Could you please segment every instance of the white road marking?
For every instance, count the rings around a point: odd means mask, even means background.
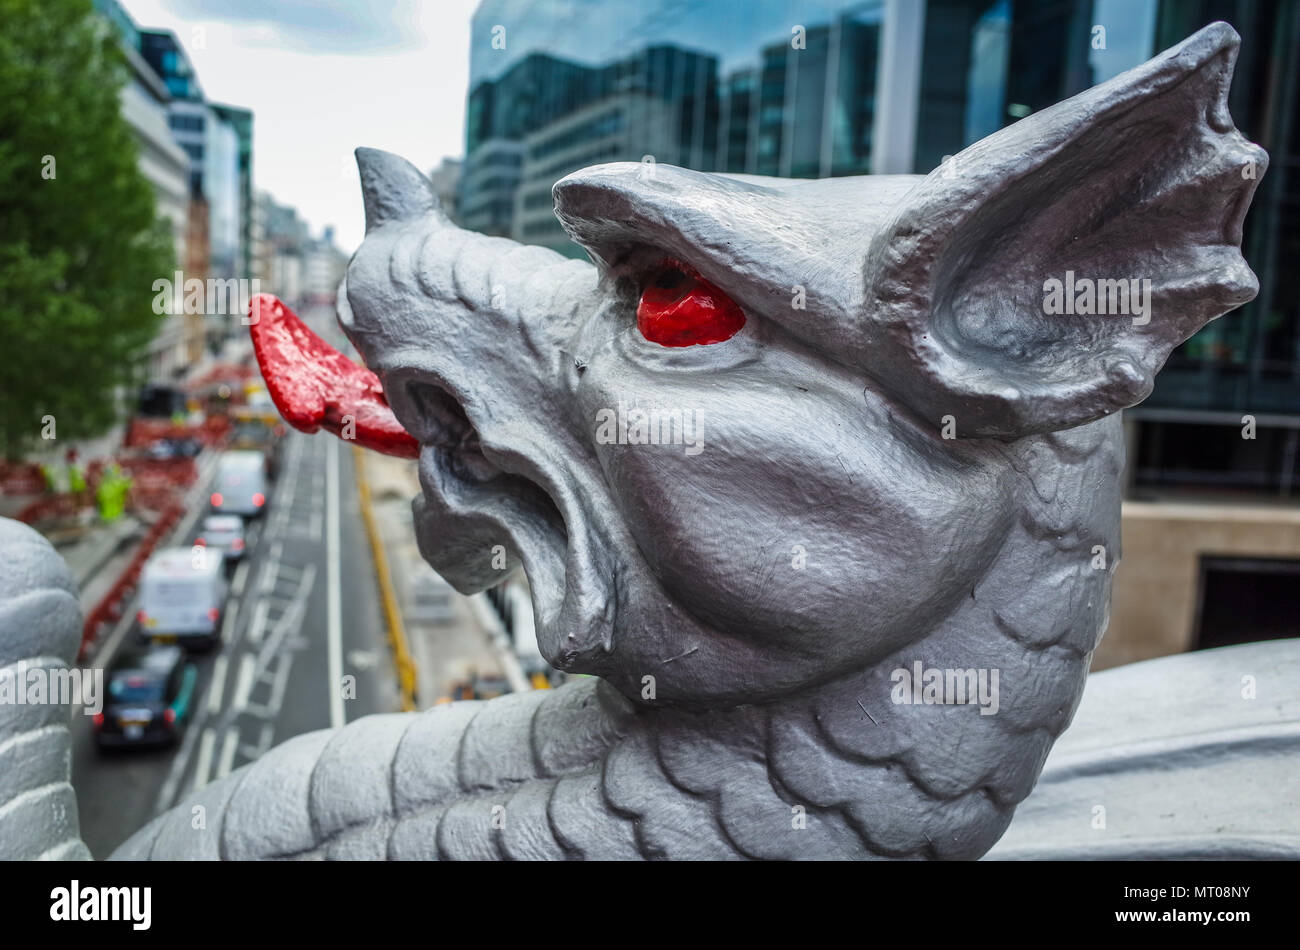
[[[282,707],[287,687],[288,678],[292,661],[292,654],[287,654],[282,659],[276,671],[275,678],[271,690],[271,695],[266,707],[274,717],[278,717]]]
[[[328,442],[326,468],[326,505],[327,614],[328,680],[327,685],[331,727],[340,729],[345,723],[345,719],[341,687],[343,670],[341,623],[341,597],[339,482],[338,443],[332,439]]]
[[[235,688],[232,720],[218,742],[219,727],[203,727],[207,714],[198,717],[188,730],[155,802],[154,815],[160,814],[175,803],[181,780],[193,759],[196,746],[206,742],[209,750],[205,755],[200,748],[201,761],[195,775],[195,789],[209,781],[210,762],[219,744],[220,754],[213,780],[222,778],[232,772],[235,757],[241,748],[247,753],[250,747],[239,744],[238,723],[233,719],[248,709],[257,663],[250,653],[241,657]],[[207,706],[213,718],[220,715],[229,663],[228,654],[222,653],[215,658]],[[258,707],[257,712],[274,708],[277,716],[284,699],[292,654],[283,657],[271,687],[271,700],[267,707]],[[98,652],[101,657],[110,658],[131,626],[134,616],[134,604]],[[279,520],[252,525],[253,538],[260,539],[261,533],[273,537],[275,525],[287,523],[289,512],[287,508],[273,513]],[[252,571],[251,561],[247,558],[240,563],[232,580],[233,594],[241,595]],[[305,599],[314,579],[315,565],[309,563],[300,580],[300,598]],[[269,746],[273,733],[273,723],[264,720],[257,748],[264,753]],[[285,468],[292,468],[296,477],[304,446],[302,440],[295,440],[290,455],[291,463]],[[291,649],[307,646],[300,634],[287,640]],[[282,546],[278,541],[271,553],[276,564],[282,555]],[[196,513],[207,510],[195,500]],[[299,611],[295,620],[300,627],[303,612]],[[337,499],[337,483],[333,491]],[[267,598],[267,610],[272,606]]]
[[[279,519],[278,527],[282,529],[287,521],[295,499],[298,471],[300,467],[298,463],[300,456],[295,456],[293,476],[285,487],[285,495],[277,500],[279,508],[277,515]]]
[[[239,563],[234,574],[231,586],[232,595],[236,597],[242,595],[243,591],[250,568],[250,561],[246,558]]]
[[[252,653],[245,653],[241,658],[236,683],[235,691],[233,695],[231,709],[237,715],[247,706],[253,683],[255,668],[255,662]]]
[[[283,548],[281,542],[276,542],[272,549],[270,562],[263,575],[261,589],[263,593],[268,593],[274,589],[277,580],[279,568],[279,561],[283,554]]]
[[[212,678],[208,699],[208,714],[215,716],[220,713],[228,664],[227,655],[222,654],[217,656],[214,662]]]
[[[259,669],[268,669],[271,658],[281,651],[283,642],[291,631],[296,634],[300,631],[306,611],[307,602],[314,583],[316,568],[315,563],[309,563],[303,573],[297,593],[282,609],[281,615],[273,624],[271,634],[258,652],[257,662]]]
[[[249,639],[252,644],[260,644],[264,635],[269,615],[270,603],[265,599],[260,599],[255,603],[252,619],[247,630]]]
[[[231,597],[226,606],[221,632],[221,642],[228,645],[231,641],[231,635],[238,612],[239,604],[239,597]]]
[[[216,743],[216,734],[214,728],[205,728],[200,739],[197,763],[190,791],[196,791],[207,785]]]
[[[379,662],[379,657],[375,651],[359,650],[353,650],[348,652],[347,657],[348,663],[353,667],[362,671],[366,671],[375,667]]]
[[[238,726],[232,725],[225,734],[220,757],[217,767],[215,778],[219,780],[231,772],[238,743]]]

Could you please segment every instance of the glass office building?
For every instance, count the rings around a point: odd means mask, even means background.
[[[254,118],[253,111],[233,106],[213,103],[211,107],[216,116],[237,135],[238,145],[239,240],[240,251],[237,261],[237,270],[240,276],[251,276],[253,272],[253,254],[254,236],[252,232],[255,205],[252,170],[253,156],[253,130]]]
[[[1209,325],[1172,354],[1151,399],[1132,413],[1143,429],[1135,465],[1139,485],[1157,489],[1186,486],[1200,490],[1265,492],[1281,496],[1300,494],[1300,277],[1296,264],[1300,259],[1300,3],[1295,0],[1168,0],[1160,5],[1155,45],[1163,48],[1208,21],[1224,18],[1244,36],[1229,104],[1234,120],[1245,135],[1269,151],[1271,165],[1258,186],[1243,236],[1243,253],[1261,282],[1257,300]],[[1242,439],[1243,415],[1252,415],[1258,425],[1255,439]]]
[[[470,91],[460,206],[464,226],[576,253],[550,214],[549,187],[564,174],[591,163],[654,158],[706,171],[804,177],[884,173],[927,173],[972,142],[1139,64],[1209,22],[1226,19],[1244,36],[1230,105],[1242,133],[1270,151],[1271,165],[1258,190],[1247,223],[1243,251],[1262,282],[1258,299],[1204,329],[1173,354],[1150,400],[1133,412],[1135,491],[1253,491],[1285,495],[1300,490],[1300,282],[1295,266],[1300,243],[1300,0],[753,0],[747,3],[650,0],[635,5],[597,0],[484,0],[473,18]],[[1257,438],[1240,438],[1242,415],[1256,416]]]
[[[884,0],[804,4],[805,20],[791,21],[791,3],[764,0],[743,4],[661,2],[639,5],[581,2],[572,4],[487,0],[474,15],[465,161],[458,196],[464,226],[577,253],[549,213],[549,187],[567,172],[596,162],[645,159],[710,171],[810,177],[873,172],[871,151]]]
[[[207,100],[194,67],[178,37],[171,31],[141,30],[141,54],[171,93],[168,120],[173,137],[189,157],[190,215],[190,239],[186,270],[196,276],[226,280],[244,278],[251,274],[252,164],[252,112],[234,107],[215,105]],[[208,314],[208,343],[215,349],[239,329],[226,315]]]
[[[653,143],[656,159],[703,170],[794,177],[929,172],[947,156],[1008,124],[1146,60],[1174,26],[1161,21],[1161,0],[754,0],[748,3],[659,0],[634,5],[596,0],[484,0],[473,18],[465,170],[460,192],[467,226],[497,234],[513,234],[523,173],[525,139],[599,102],[622,100],[617,116],[592,124],[592,138],[609,142],[572,155],[567,171],[603,157],[616,145],[616,160],[640,160]],[[1104,49],[1091,41],[1096,23],[1108,29]],[[637,113],[637,101],[667,104]],[[576,140],[583,129],[566,130]]]

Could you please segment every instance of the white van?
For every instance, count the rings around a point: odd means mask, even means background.
[[[210,502],[214,512],[254,517],[261,514],[266,503],[267,481],[265,456],[259,451],[231,451],[223,453],[219,462]]]
[[[227,590],[222,557],[214,551],[196,545],[192,548],[171,548],[159,550],[150,557],[142,571],[140,589],[140,607],[136,618],[145,637],[151,639],[174,639],[185,646],[200,647],[212,646],[219,640]]]

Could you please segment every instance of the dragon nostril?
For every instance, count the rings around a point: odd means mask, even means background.
[[[478,483],[487,482],[500,475],[499,469],[485,457],[477,430],[456,398],[438,385],[425,382],[411,382],[406,385],[406,393],[418,418],[413,421],[411,430],[422,444],[436,449],[444,455],[449,469],[466,482]]]
[[[407,385],[407,392],[419,419],[414,427],[422,443],[445,449],[457,449],[472,436],[476,444],[477,437],[472,424],[456,399],[442,388],[425,382],[413,382]]]

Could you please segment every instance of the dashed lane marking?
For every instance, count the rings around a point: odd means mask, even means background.
[[[198,756],[190,791],[196,791],[207,785],[216,743],[216,732],[214,728],[204,728],[199,744]]]

